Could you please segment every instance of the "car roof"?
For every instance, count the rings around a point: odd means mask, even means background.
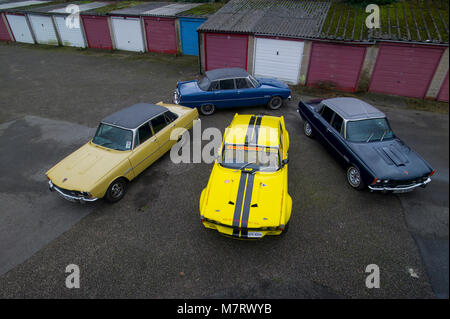
[[[123,109],[110,115],[103,119],[102,123],[109,124],[117,126],[128,129],[134,129],[138,127],[150,119],[158,115],[163,113],[168,110],[165,106],[158,105],[146,103],[139,103]]]
[[[227,129],[225,139],[225,144],[230,144],[245,145],[247,134],[249,134],[251,138],[256,131],[258,133],[256,145],[275,147],[279,147],[279,135],[280,133],[279,128],[281,119],[278,117],[263,115],[242,115],[236,114],[231,124]],[[253,129],[258,126],[258,130]],[[250,123],[254,123],[251,126]],[[248,144],[254,144],[253,142]]]
[[[223,68],[221,69],[217,69],[209,71],[206,72],[206,75],[210,81],[213,81],[222,79],[235,78],[244,77],[248,77],[248,72],[241,68]]]
[[[386,117],[385,114],[373,106],[361,100],[354,98],[346,97],[338,98],[326,99],[321,102],[330,108],[337,113],[346,120],[360,120],[365,119]]]

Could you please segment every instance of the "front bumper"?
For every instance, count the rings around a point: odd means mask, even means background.
[[[273,227],[273,229],[269,230],[257,228],[233,228],[232,226],[220,224],[220,223],[202,218],[202,222],[205,227],[211,229],[217,230],[221,234],[228,237],[238,239],[242,239],[251,240],[260,239],[268,235],[280,235],[283,230],[278,228]]]
[[[395,193],[403,193],[413,191],[415,188],[420,187],[424,187],[429,183],[431,182],[431,178],[428,178],[428,179],[422,182],[411,185],[400,186],[394,187],[388,187],[372,185],[369,185],[369,189],[372,191],[384,191],[384,192],[388,191],[392,191]]]
[[[67,194],[63,190],[56,186],[50,181],[49,182],[49,188],[51,192],[56,191],[59,196],[66,200],[73,202],[85,203],[86,202],[93,202],[99,199],[97,198],[91,198],[83,196],[75,196]]]
[[[180,98],[178,90],[175,90],[173,94],[173,103],[178,105],[180,101]]]

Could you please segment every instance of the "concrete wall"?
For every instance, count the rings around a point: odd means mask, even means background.
[[[301,65],[299,72],[299,78],[298,76],[299,81],[299,85],[306,85],[306,82],[308,73],[310,58],[312,46],[312,41],[311,41],[305,40],[307,41],[304,41],[303,53]]]
[[[449,50],[448,46],[442,55],[442,56],[429,87],[427,92],[425,98],[430,99],[435,99],[437,98],[441,88],[449,69]]]
[[[368,91],[372,74],[374,69],[375,63],[378,55],[379,47],[378,45],[367,46],[365,56],[363,64],[361,69],[360,76],[356,90],[358,92],[363,92]]]
[[[255,38],[253,35],[249,35],[248,38],[248,44],[247,63],[247,72],[250,74],[254,74],[254,64],[255,44]]]

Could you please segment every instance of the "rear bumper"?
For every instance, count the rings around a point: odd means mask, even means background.
[[[73,202],[85,203],[86,202],[93,202],[99,199],[97,198],[90,198],[82,196],[79,197],[66,194],[63,190],[54,185],[50,180],[49,182],[49,188],[51,192],[56,191],[59,196],[66,200]]]
[[[369,189],[372,191],[391,191],[401,193],[413,191],[415,188],[420,187],[424,187],[429,183],[431,182],[431,178],[428,178],[428,179],[420,183],[415,184],[411,185],[394,187],[386,187],[380,186],[380,187],[369,185]]]

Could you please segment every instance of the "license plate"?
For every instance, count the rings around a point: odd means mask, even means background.
[[[262,232],[248,232],[248,238],[258,238],[262,237]]]

